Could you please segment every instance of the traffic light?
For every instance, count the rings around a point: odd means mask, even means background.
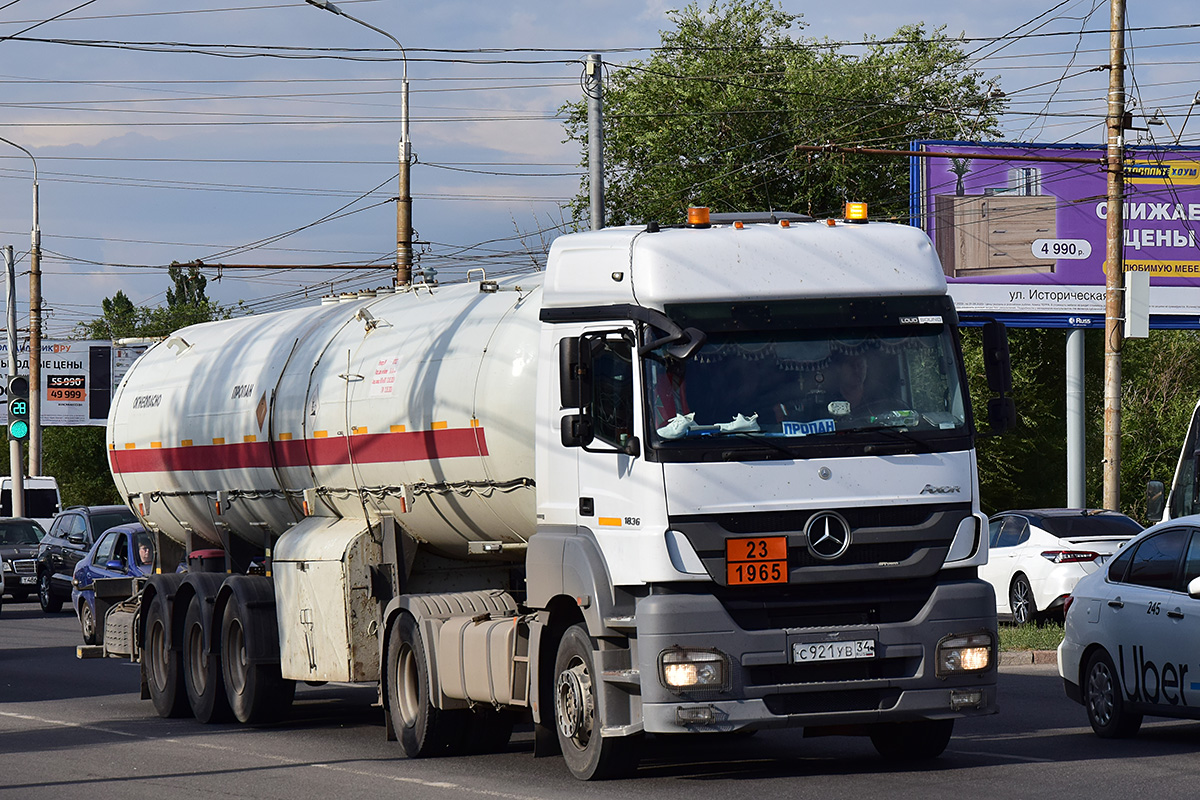
[[[30,430],[29,417],[29,379],[25,376],[10,376],[8,380],[7,388],[8,406],[8,434],[10,440],[23,441],[28,439]]]

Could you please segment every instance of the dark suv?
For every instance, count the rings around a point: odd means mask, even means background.
[[[87,554],[97,537],[109,528],[138,521],[132,511],[125,506],[112,505],[108,506],[78,506],[69,508],[55,517],[47,534],[41,541],[38,551],[36,569],[39,599],[43,612],[60,612],[64,602],[71,597],[71,580],[76,564]]]

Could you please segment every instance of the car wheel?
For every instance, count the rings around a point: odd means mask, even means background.
[[[1009,593],[1009,602],[1014,624],[1019,625],[1026,625],[1032,621],[1036,609],[1031,587],[1027,577],[1019,573],[1012,582]]]
[[[96,616],[94,611],[91,606],[85,598],[81,598],[78,613],[83,641],[87,645],[95,645],[99,643],[97,632]]]
[[[51,577],[49,572],[43,572],[39,578],[38,590],[40,606],[45,613],[56,613],[62,610],[63,600],[55,596],[52,589]]]
[[[1095,651],[1088,661],[1084,676],[1083,689],[1084,703],[1090,723],[1095,733],[1102,738],[1128,738],[1137,733],[1144,715],[1128,711],[1118,675],[1108,654],[1103,649]]]

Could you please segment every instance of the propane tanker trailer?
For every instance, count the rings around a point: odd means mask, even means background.
[[[802,725],[810,733],[864,733],[889,758],[929,758],[942,753],[956,718],[994,713],[997,639],[993,590],[976,576],[987,555],[976,473],[975,432],[958,338],[958,319],[938,260],[924,234],[907,226],[751,213],[720,221],[697,209],[684,226],[623,227],[563,236],[553,243],[545,272],[443,286],[419,285],[309,308],[189,326],[148,350],[116,391],[106,434],[118,489],[159,542],[157,573],[106,610],[100,655],[129,656],[142,665],[143,692],[161,715],[253,722],[287,713],[297,681],[377,683],[389,732],[412,757],[503,748],[517,719],[533,722],[536,753],[560,752],[577,778],[596,779],[630,771],[643,733],[704,734]],[[995,389],[1005,390],[1007,351],[1000,328],[987,355]]]

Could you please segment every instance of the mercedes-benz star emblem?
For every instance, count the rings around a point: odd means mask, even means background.
[[[823,560],[835,560],[844,554],[850,545],[851,533],[849,523],[840,515],[831,511],[816,513],[809,520],[804,528],[807,539],[807,548],[812,555]]]

